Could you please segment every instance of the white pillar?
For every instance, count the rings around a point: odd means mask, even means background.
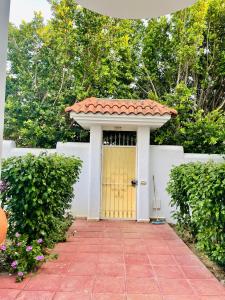
[[[89,188],[88,211],[88,219],[91,220],[99,220],[100,218],[101,193],[101,175],[102,153],[102,130],[101,126],[97,125],[90,127],[90,149],[89,160],[90,158],[89,165]]]
[[[138,182],[137,189],[137,221],[142,222],[148,222],[150,218],[150,158],[149,154],[150,146],[150,127],[139,127],[137,130],[137,178]]]
[[[3,140],[4,118],[5,96],[6,72],[6,63],[7,55],[8,33],[9,16],[10,4],[10,0],[0,0],[0,177],[1,175],[1,163],[3,147]]]

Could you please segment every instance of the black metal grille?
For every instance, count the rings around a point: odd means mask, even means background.
[[[103,145],[116,146],[135,146],[136,144],[136,132],[126,131],[104,131],[103,134]]]

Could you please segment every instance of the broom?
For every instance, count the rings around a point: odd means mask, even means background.
[[[154,198],[153,205],[154,215],[156,215],[156,220],[155,218],[152,222],[152,224],[158,225],[163,224],[165,224],[165,219],[159,216],[161,215],[159,215],[161,208],[161,202],[159,198],[157,196],[156,189],[155,178],[153,174],[153,182]]]

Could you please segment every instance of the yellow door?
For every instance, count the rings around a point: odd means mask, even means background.
[[[136,219],[136,189],[132,182],[135,178],[136,154],[136,147],[108,146],[103,146],[103,161],[102,184],[102,193],[101,214],[101,218],[110,219]]]

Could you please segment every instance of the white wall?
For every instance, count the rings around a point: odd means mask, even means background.
[[[166,218],[168,221],[172,221],[171,215],[170,198],[166,191],[166,187],[169,179],[169,175],[172,168],[183,163],[184,161],[184,156],[183,147],[177,146],[150,146],[150,164],[151,192],[150,190],[151,196],[150,217],[158,217],[158,216]],[[154,207],[157,208],[160,207],[160,211],[158,213],[154,212]],[[153,179],[153,175],[155,180],[155,196],[154,194]],[[154,200],[156,196],[157,203],[156,207],[155,207]]]
[[[173,222],[171,215],[172,209],[170,206],[170,199],[168,194],[166,191],[166,187],[169,179],[169,175],[172,168],[183,163],[194,162],[198,161],[203,162],[211,160],[218,162],[224,161],[225,155],[191,154],[184,154],[183,147],[177,146],[149,146],[150,164],[149,163],[150,169],[150,217],[155,217],[158,215],[167,219],[167,221]],[[75,216],[82,217],[88,217],[89,167],[90,143],[57,143],[56,149],[46,149],[19,148],[18,149],[13,141],[4,141],[3,146],[3,157],[5,158],[13,156],[19,156],[24,155],[27,153],[32,153],[37,155],[42,152],[53,153],[58,153],[70,156],[79,157],[83,162],[82,172],[81,172],[79,181],[75,185],[75,197],[72,206],[72,211]],[[153,174],[155,179],[157,206],[160,204],[160,209],[159,213],[155,213],[153,209],[155,205],[154,201]]]
[[[74,188],[74,192],[75,196],[74,200],[72,204],[72,212],[75,216],[80,217],[86,217],[88,214],[88,191],[89,185],[88,187],[89,177],[89,144],[87,143],[57,143],[57,147],[56,149],[57,153],[66,155],[70,156],[74,156],[79,158],[83,161],[82,168],[79,180],[75,185]]]

